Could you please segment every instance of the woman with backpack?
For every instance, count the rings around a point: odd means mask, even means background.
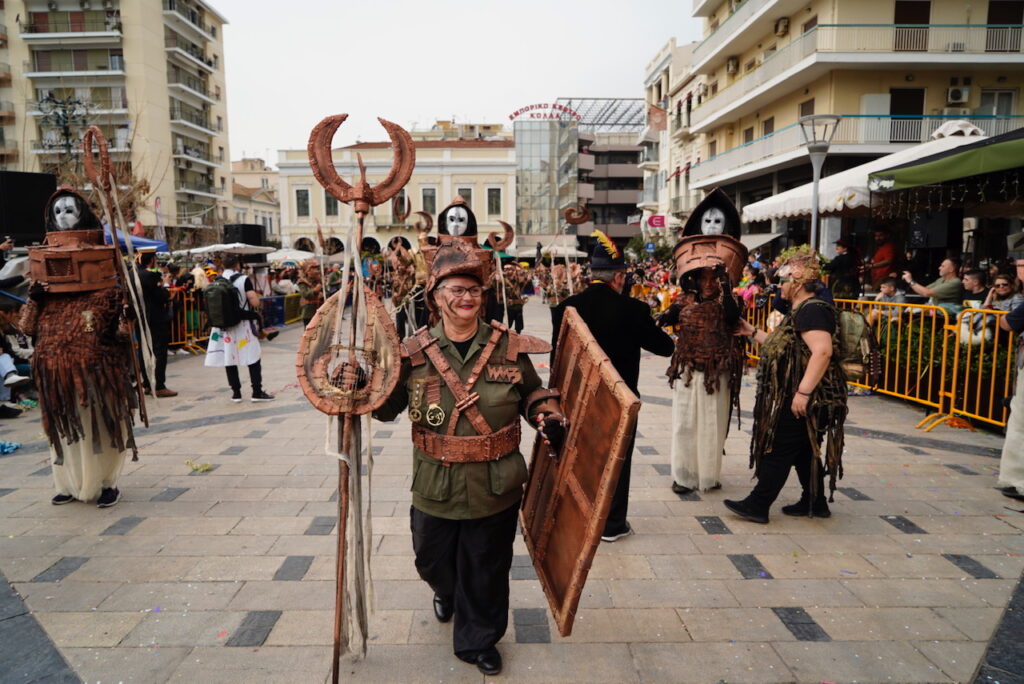
[[[824,476],[828,473],[830,492],[834,492],[837,478],[842,476],[843,427],[847,413],[847,384],[840,357],[841,348],[837,333],[839,316],[833,306],[816,295],[820,266],[819,254],[805,245],[783,262],[779,270],[780,296],[790,304],[789,311],[770,335],[741,319],[736,334],[747,336],[761,347],[751,449],[751,467],[755,468],[757,484],[744,500],[723,502],[732,512],[752,522],[767,523],[769,510],[785,484],[791,468],[795,468],[803,490],[800,500],[781,509],[784,514],[795,516],[828,517],[830,512],[824,492]]]

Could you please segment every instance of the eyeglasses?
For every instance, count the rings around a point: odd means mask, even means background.
[[[1008,283],[995,283],[995,287],[1001,288],[1006,287],[1012,286]]]
[[[459,298],[467,294],[472,298],[481,298],[484,289],[480,286],[465,287],[461,286],[444,286],[454,297]]]
[[[793,280],[792,278],[784,277],[782,278],[778,278],[778,283],[781,284],[792,282]]]

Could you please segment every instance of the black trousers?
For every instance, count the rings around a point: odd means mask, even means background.
[[[155,375],[155,389],[166,389],[166,371],[169,339],[167,335],[151,329],[152,348],[155,360],[154,377]],[[137,355],[139,359],[139,366],[142,372],[143,380],[143,386],[147,389],[151,388],[151,384],[150,379],[147,375],[145,365],[142,360],[141,350]]]
[[[249,377],[253,393],[258,395],[262,390],[262,375],[261,362],[259,360],[248,366]],[[225,366],[225,369],[230,387],[236,393],[241,391],[241,384],[238,366]]]
[[[508,327],[514,329],[516,333],[521,333],[524,327],[523,314],[523,308],[508,308]]]
[[[494,646],[506,633],[509,607],[509,578],[519,507],[518,503],[504,511],[480,519],[458,520],[438,518],[411,507],[410,516],[416,570],[438,596],[454,601],[453,649],[456,655],[470,656]]]
[[[618,482],[614,492],[608,518],[605,525],[604,534],[613,535],[625,531],[627,523],[628,502],[631,472],[631,464],[635,438],[635,433],[630,436]]]
[[[795,417],[787,406],[780,414],[771,453],[762,454],[756,474],[757,483],[744,502],[754,510],[766,515],[787,481],[791,468],[795,469],[802,487],[804,500],[809,501],[813,469],[816,474],[817,490],[815,505],[826,503],[824,491],[824,470],[819,459],[817,465],[805,418]]]

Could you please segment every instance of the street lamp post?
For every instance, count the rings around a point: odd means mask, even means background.
[[[73,146],[78,142],[77,136],[73,136],[73,129],[85,128],[88,124],[88,104],[78,98],[57,99],[52,94],[48,94],[38,102],[39,109],[43,115],[43,122],[51,125],[60,130],[60,141],[66,155],[71,156]]]
[[[819,183],[824,162],[831,142],[841,117],[840,115],[825,114],[804,116],[799,119],[800,128],[812,165],[813,182],[812,189],[812,211],[810,235],[810,246],[817,250],[819,237]]]

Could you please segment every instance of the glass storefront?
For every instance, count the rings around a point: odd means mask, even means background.
[[[557,234],[564,223],[561,216],[562,211],[577,204],[577,169],[579,137],[577,123],[573,121],[546,120],[542,121],[515,121],[514,128],[517,164],[516,187],[516,232],[521,235]]]

